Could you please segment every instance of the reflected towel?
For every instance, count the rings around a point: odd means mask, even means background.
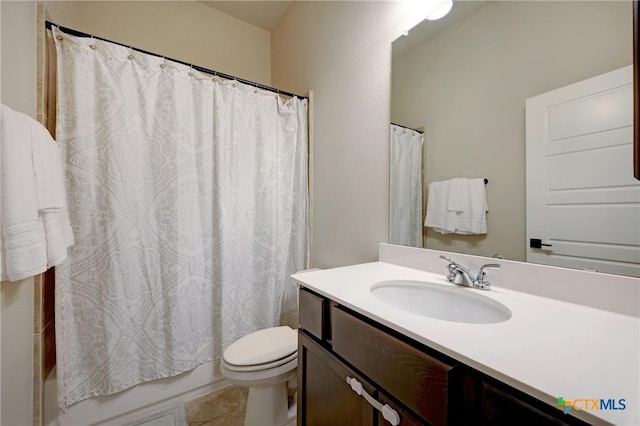
[[[487,229],[486,214],[488,210],[488,205],[486,195],[486,186],[483,178],[465,179],[467,178],[457,178],[452,180],[449,196],[449,209],[456,212],[456,228],[455,232],[461,234],[487,234]]]
[[[426,216],[424,226],[431,227],[436,231],[445,234],[455,232],[456,226],[456,212],[449,211],[448,204],[451,181],[447,180],[448,181],[431,182],[428,187],[427,205]]]

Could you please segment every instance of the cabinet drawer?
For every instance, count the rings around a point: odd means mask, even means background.
[[[447,424],[447,414],[449,407],[448,393],[449,383],[455,367],[430,356],[389,334],[372,326],[336,305],[331,305],[331,328],[333,351],[355,366],[372,381],[434,426]]]
[[[300,327],[308,332],[308,333],[321,340],[326,338],[325,333],[323,333],[323,325],[325,322],[327,301],[322,297],[317,295],[302,287],[299,290],[299,323]]]

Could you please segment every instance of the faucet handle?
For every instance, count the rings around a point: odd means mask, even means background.
[[[452,264],[456,264],[456,262],[446,256],[442,255],[440,255],[438,259],[446,261]]]
[[[449,262],[448,269],[449,267],[450,272],[459,271],[464,272],[468,274],[472,274],[471,273],[470,269],[445,256],[440,254],[439,259]]]
[[[490,285],[489,281],[485,279],[486,271],[489,270],[498,270],[502,267],[501,266],[500,264],[486,264],[482,266],[481,266],[478,273],[476,278],[478,285],[482,288],[487,287]]]
[[[486,264],[482,266],[481,265],[480,270],[481,272],[485,270],[498,270],[502,267],[501,266],[500,264]]]
[[[456,262],[449,258],[443,255],[439,255],[439,259],[449,262],[447,266],[448,270],[447,281],[454,283],[460,280],[460,273],[457,269],[459,265]]]
[[[454,268],[463,271],[467,273],[470,273],[469,269],[465,267],[453,260],[443,255],[439,255],[439,259],[449,262],[449,269]]]

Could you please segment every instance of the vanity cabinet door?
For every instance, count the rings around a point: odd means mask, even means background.
[[[312,339],[303,331],[299,331],[298,370],[298,426],[313,425],[323,426],[334,425],[356,426],[361,425],[373,425],[375,416],[373,407],[367,403],[365,399],[354,392],[346,381],[346,377],[354,377],[363,384],[364,390],[371,394],[375,393],[374,388],[333,356]]]
[[[400,420],[400,426],[424,426],[425,422],[420,419],[404,407],[389,398],[383,393],[379,391],[377,400],[382,404],[387,404],[398,413]],[[377,426],[389,426],[389,422],[384,419],[383,416],[378,413],[374,424]]]
[[[582,425],[587,426],[588,424],[572,416],[566,415],[561,411],[534,400],[526,401],[522,398],[518,397],[515,393],[484,382],[482,384],[482,423],[477,423],[486,426],[510,426],[514,425],[523,426],[557,426]]]

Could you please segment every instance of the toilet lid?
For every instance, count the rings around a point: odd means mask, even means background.
[[[226,363],[238,366],[248,366],[273,362],[289,356],[297,351],[297,335],[296,331],[287,326],[282,326],[257,331],[243,337],[236,341],[224,351],[223,357]]]

